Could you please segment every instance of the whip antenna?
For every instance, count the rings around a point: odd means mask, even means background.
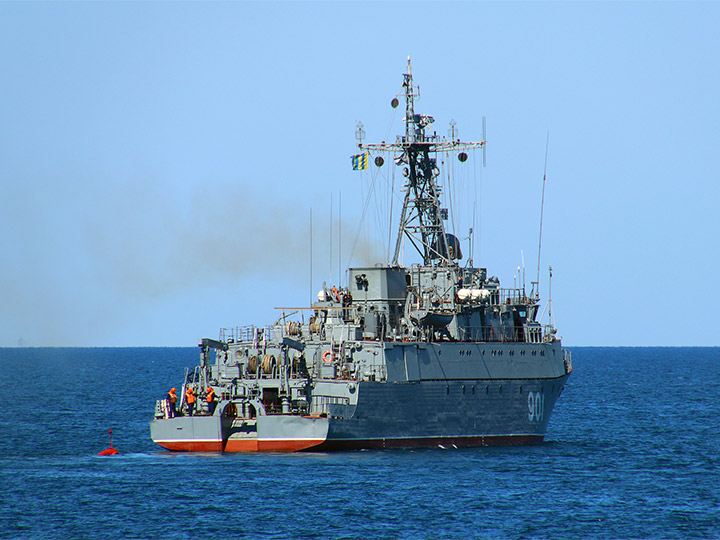
[[[483,142],[487,140],[486,135],[486,118],[484,115],[482,118],[482,140]],[[486,145],[483,145],[482,147],[483,163],[483,167],[486,167]]]
[[[539,299],[539,285],[540,267],[541,253],[542,231],[543,218],[544,202],[544,196],[546,179],[547,167],[548,154],[549,142],[549,130],[547,133],[545,159],[543,179],[541,204],[540,227],[539,237],[538,256],[537,274],[537,278],[536,287],[537,285],[536,295]]]

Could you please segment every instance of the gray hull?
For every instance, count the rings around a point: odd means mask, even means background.
[[[412,447],[435,446],[448,444],[458,446],[481,446],[499,444],[522,444],[542,441],[556,400],[563,389],[567,374],[555,380],[539,381],[422,381],[396,384],[364,383],[359,388],[358,405],[347,418],[332,418],[327,442],[318,449],[392,447]],[[335,412],[348,414],[349,410],[343,411],[338,407]]]
[[[399,382],[391,383],[364,382],[357,385],[357,406],[331,404],[327,416],[304,416],[268,415],[255,418],[225,418],[219,415],[186,417],[154,420],[151,424],[152,437],[159,444],[171,450],[213,452],[331,450],[375,448],[460,447],[542,443],[555,402],[561,393],[568,375],[554,379],[534,380],[483,380]]]

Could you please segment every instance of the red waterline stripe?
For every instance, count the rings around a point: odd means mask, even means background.
[[[223,450],[221,441],[195,441],[189,440],[167,441],[156,441],[160,446],[173,451],[204,452],[277,452],[320,451],[395,448],[424,448],[447,447],[463,448],[470,447],[527,445],[543,443],[544,435],[494,435],[490,436],[442,437],[367,439],[319,440],[305,439],[272,439],[268,440],[248,439],[230,439]]]
[[[159,445],[169,450],[175,451],[198,452],[292,452],[304,450],[322,443],[325,439],[266,439],[249,438],[245,439],[229,439],[223,449],[223,443],[219,440],[212,441],[178,440],[159,440],[154,442]]]

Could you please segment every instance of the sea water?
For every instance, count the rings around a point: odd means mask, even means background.
[[[156,538],[160,539],[299,538],[720,538],[720,348],[574,348],[574,370],[552,416],[545,443],[533,446],[454,449],[397,450],[286,454],[186,454],[166,452],[150,441],[148,424],[158,400],[173,386],[180,387],[185,368],[197,364],[198,349],[187,348],[34,349],[0,349],[2,412],[0,419],[0,538]],[[96,454],[109,446],[109,428],[119,455],[104,458]]]

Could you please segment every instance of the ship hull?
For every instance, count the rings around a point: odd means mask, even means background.
[[[358,399],[356,406],[340,405],[331,406],[329,417],[286,415],[266,415],[251,419],[214,416],[200,416],[153,420],[150,427],[153,440],[162,447],[174,451],[227,452],[273,452],[324,451],[389,448],[466,447],[537,444],[543,441],[552,410],[569,375],[552,379],[421,381],[398,383],[363,382],[357,385]]]
[[[372,449],[408,449],[431,448],[467,448],[491,446],[517,446],[543,443],[544,435],[477,435],[475,436],[454,436],[432,437],[401,438],[357,439],[329,440],[311,449],[315,451],[334,451]]]
[[[325,442],[327,438],[328,418],[285,415],[270,415],[252,419],[212,416],[177,417],[170,419],[156,419],[151,422],[151,436],[154,442],[169,450],[176,451],[209,452],[295,452],[307,449]]]

